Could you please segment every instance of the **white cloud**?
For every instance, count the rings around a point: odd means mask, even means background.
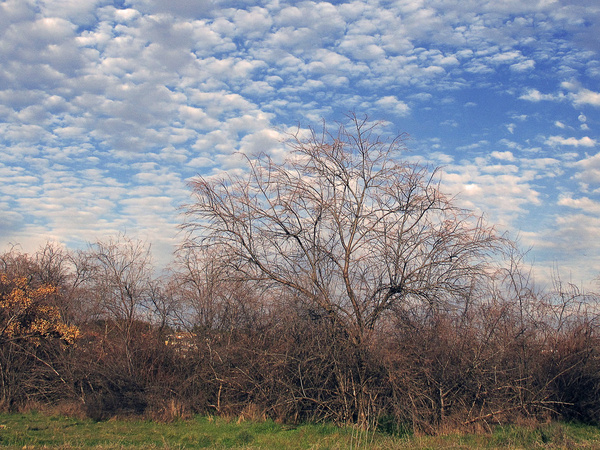
[[[209,0],[197,0],[192,2],[185,0],[171,0],[167,3],[160,0],[128,0],[127,4],[133,8],[145,13],[160,13],[180,16],[184,18],[195,18],[202,17],[208,14],[212,8],[217,7]]]
[[[88,25],[94,22],[96,9],[110,3],[109,0],[89,0],[85,1],[73,0],[53,0],[51,1],[41,2],[40,6],[43,14],[50,17],[63,17],[76,24],[81,25]]]
[[[385,96],[375,102],[376,105],[380,107],[391,111],[401,116],[405,116],[410,113],[410,109],[408,105],[402,101],[398,100],[395,96]]]
[[[527,60],[516,63],[511,65],[510,68],[512,71],[519,72],[529,71],[535,68],[535,61],[530,59],[531,60]]]
[[[565,138],[561,136],[552,136],[547,138],[545,142],[547,145],[554,146],[563,146],[586,147],[594,147],[597,145],[597,141],[587,136],[578,139],[574,137]]]
[[[471,144],[458,147],[457,150],[463,151],[466,150],[471,150],[489,146],[489,141],[486,140],[482,140]]]
[[[581,182],[584,191],[588,191],[590,186],[594,186],[596,191],[600,191],[598,187],[600,184],[600,153],[595,153],[597,154],[585,158],[574,163],[575,167],[580,170],[574,177]]]
[[[575,106],[589,105],[596,106],[596,107],[600,106],[600,93],[596,92],[586,89],[580,89],[579,91],[570,95],[571,98]]]
[[[537,157],[532,159],[526,158],[521,159],[520,164],[522,169],[533,170],[533,178],[537,179],[546,178],[554,178],[563,174],[564,172],[563,168],[564,162],[554,158]]]
[[[568,196],[562,196],[559,200],[557,204],[562,206],[566,206],[570,208],[582,210],[583,212],[595,214],[600,214],[600,202],[599,202],[588,197],[575,198]]]
[[[600,270],[600,257],[593,250],[596,246],[588,244],[596,241],[600,231],[600,221],[596,216],[583,214],[556,215],[549,227],[540,228],[534,231],[521,232],[521,241],[524,245],[531,246],[538,257],[534,269],[537,276],[551,284],[553,277],[557,272],[571,282],[589,289],[593,285],[587,284],[596,279]]]
[[[508,51],[509,52],[498,53],[491,57],[490,56],[490,61],[494,63],[512,63],[516,60],[521,59],[522,55],[520,51],[516,50]]]
[[[461,164],[448,165],[444,168],[443,183],[444,191],[458,196],[458,200],[463,207],[486,214],[491,221],[498,224],[505,229],[509,229],[515,225],[517,219],[526,213],[531,205],[541,205],[540,192],[530,183],[534,176],[529,172],[521,172],[519,168],[513,164],[490,164],[489,158],[478,158],[469,162],[465,161]],[[495,152],[494,159],[502,160],[510,157],[510,152]]]
[[[579,107],[587,105],[596,106],[600,106],[600,93],[593,91],[583,87],[578,81],[573,80],[569,81],[565,81],[561,83],[561,87],[569,91],[567,95],[572,102],[575,107]]]
[[[589,278],[591,271],[596,272],[596,277],[600,268],[598,256],[593,252],[588,243],[596,240],[600,232],[600,218],[584,214],[571,214],[573,215],[560,216],[556,217],[552,230],[544,230],[540,237],[542,242],[538,242],[539,245],[545,245],[550,246],[561,251],[561,268],[571,269],[578,276],[584,275]],[[585,267],[576,267],[577,264],[585,261]]]
[[[269,154],[276,159],[280,159],[286,153],[282,142],[284,138],[283,135],[273,130],[264,129],[254,133],[246,135],[240,142],[240,151],[249,155],[253,155],[261,153],[265,153]]]
[[[124,23],[130,22],[141,17],[140,12],[135,9],[131,8],[121,9],[114,10],[114,16],[117,21]]]
[[[512,152],[508,151],[501,152],[497,151],[494,151],[489,155],[493,158],[503,161],[513,161],[516,159],[515,158]]]
[[[529,89],[519,97],[520,99],[534,102],[545,101],[561,101],[564,99],[564,95],[560,94],[554,95],[556,94],[544,94],[536,89]]]

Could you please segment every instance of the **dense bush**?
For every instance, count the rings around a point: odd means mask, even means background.
[[[462,428],[530,419],[558,418],[597,423],[600,416],[600,350],[597,297],[573,290],[542,292],[519,288],[502,278],[450,308],[436,308],[434,304],[407,304],[387,312],[379,324],[368,333],[359,347],[341,326],[291,293],[253,283],[229,282],[211,273],[212,291],[190,290],[190,271],[181,270],[159,278],[150,270],[138,282],[140,298],[132,298],[131,316],[121,315],[106,298],[98,299],[98,278],[83,273],[90,270],[94,253],[90,250],[86,257],[62,253],[58,271],[53,274],[57,294],[47,301],[61,310],[61,324],[78,327],[79,335],[72,343],[53,335],[14,339],[0,334],[1,404],[3,409],[18,409],[32,402],[49,405],[78,403],[81,411],[97,419],[133,414],[168,420],[196,413],[258,418],[267,417],[286,422],[312,421],[361,422],[365,427],[383,423],[389,429],[416,429],[432,433],[445,427]],[[41,264],[41,254],[26,255],[13,251],[0,256],[5,276],[26,276],[33,290],[47,282],[49,269]],[[195,273],[197,287],[208,282]]]

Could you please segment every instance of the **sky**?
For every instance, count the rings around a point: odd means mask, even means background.
[[[551,273],[559,272],[563,281],[599,287],[600,256],[600,3],[596,0],[375,0],[357,1],[211,0],[9,0],[0,2],[0,252],[17,246],[30,253],[50,239],[73,249],[122,233],[150,242],[158,264],[167,264],[181,239],[182,205],[191,201],[188,183],[195,176],[242,170],[235,152],[285,154],[281,141],[292,129],[342,121],[348,111],[384,122],[386,134],[409,133],[405,159],[442,168],[442,187],[460,205],[476,212],[520,243],[540,283],[549,282]]]

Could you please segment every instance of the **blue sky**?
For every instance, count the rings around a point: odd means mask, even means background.
[[[600,4],[595,0],[421,0],[333,2],[145,0],[106,1],[100,0],[1,1],[0,7],[0,251],[16,244],[31,252],[50,238],[74,249],[121,232],[150,241],[159,264],[167,262],[179,240],[180,206],[191,200],[186,183],[197,174],[244,170],[234,152],[266,151],[279,155],[286,151],[279,141],[293,128],[340,120],[350,111],[386,122],[385,133],[409,133],[407,159],[443,168],[443,189],[461,205],[475,210],[519,240],[536,267],[537,279],[544,283],[556,267],[566,280],[589,285],[600,273]]]

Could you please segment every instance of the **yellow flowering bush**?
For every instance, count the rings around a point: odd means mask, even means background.
[[[66,343],[72,344],[79,335],[79,329],[64,322],[57,307],[50,304],[48,300],[58,293],[58,287],[49,285],[44,285],[37,287],[32,287],[26,277],[10,278],[5,274],[1,272],[0,277],[0,340],[26,339],[35,341],[36,339],[52,337],[60,339]]]

